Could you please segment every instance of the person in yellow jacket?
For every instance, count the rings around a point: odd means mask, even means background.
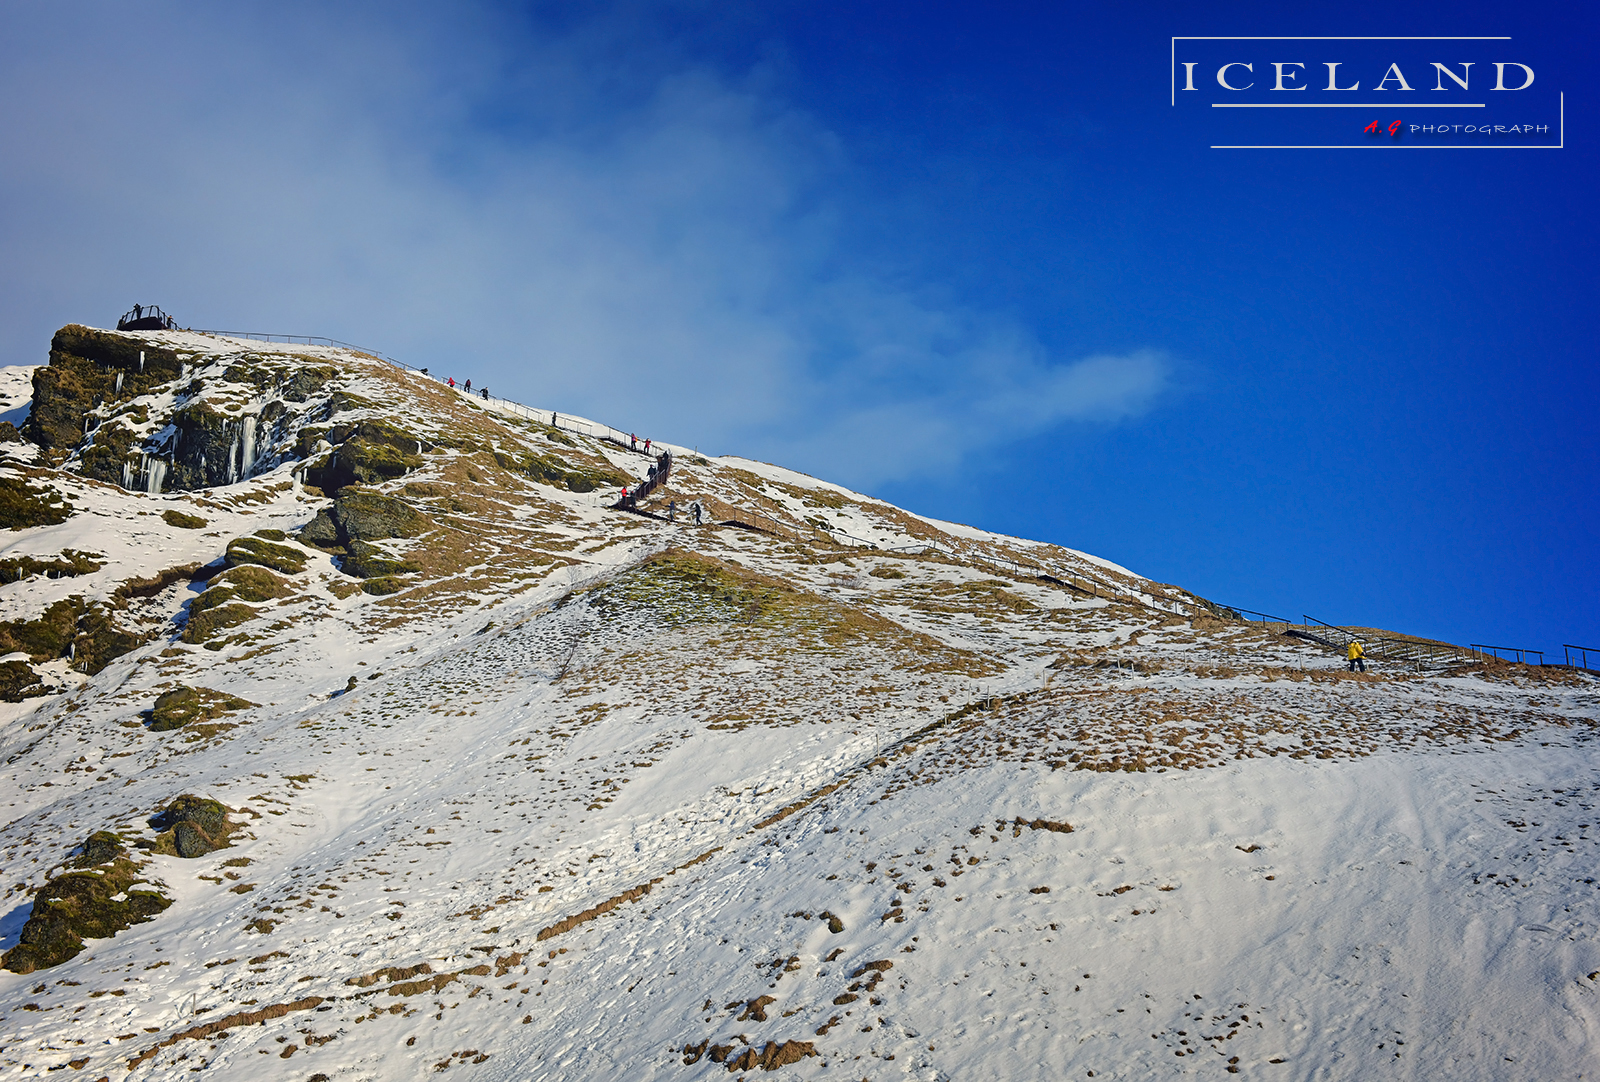
[[[1349,671],[1358,671],[1365,672],[1363,647],[1358,641],[1352,640],[1348,646]]]

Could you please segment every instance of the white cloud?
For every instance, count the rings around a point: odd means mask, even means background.
[[[851,271],[851,218],[871,208],[833,134],[765,89],[759,70],[732,81],[616,19],[598,18],[558,33],[516,24],[486,8],[222,7],[66,3],[14,11],[9,43],[0,43],[0,136],[9,151],[0,168],[0,346],[5,364],[41,359],[49,332],[64,321],[107,322],[132,303],[161,303],[190,325],[317,334],[350,339],[530,402],[580,412],[713,450],[767,455],[859,484],[929,472],[980,450],[1074,421],[1113,422],[1147,411],[1167,383],[1167,362],[1155,352],[1054,360],[1010,317],[927,302],[917,290],[939,276],[933,267],[909,284]]]

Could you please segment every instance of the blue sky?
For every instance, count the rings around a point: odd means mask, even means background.
[[[191,326],[317,334],[355,341],[524,401],[590,415],[655,437],[792,465],[930,514],[1082,548],[1221,601],[1269,612],[1513,646],[1600,645],[1595,350],[1596,220],[1589,64],[1597,43],[1595,15],[1579,5],[773,4],[97,4],[14,5],[0,55],[1,360],[34,364],[62,322],[109,323],[135,302],[162,304]],[[1171,35],[1510,35],[1506,49],[1440,55],[1484,74],[1495,59],[1530,63],[1540,79],[1521,101],[1543,121],[1553,92],[1566,91],[1566,149],[1210,150],[1213,142],[1339,134],[1361,110],[1215,110],[1168,104]],[[1249,47],[1256,64],[1344,60],[1340,77],[1368,79],[1383,51]]]

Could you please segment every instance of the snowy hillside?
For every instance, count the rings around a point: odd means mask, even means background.
[[[928,519],[780,467],[671,448],[670,478],[631,513],[611,506],[663,461],[580,419],[483,400],[362,353],[168,332],[124,334],[63,327],[45,365],[0,372],[0,695],[0,951],[0,1076],[159,1079],[697,1079],[777,1071],[791,1079],[1318,1078],[1593,1078],[1600,1032],[1598,689],[1583,673],[1492,663],[1348,673],[1337,651],[1252,623],[1095,556]]]

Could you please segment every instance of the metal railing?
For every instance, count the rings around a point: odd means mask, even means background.
[[[1229,605],[1218,605],[1217,608],[1237,619],[1247,622],[1281,623],[1289,626],[1293,622],[1285,618]],[[1257,617],[1258,621],[1251,621],[1249,617]]]
[[[1570,667],[1580,667],[1587,670],[1591,668],[1588,661],[1588,654],[1595,653],[1600,660],[1600,648],[1579,646],[1571,644],[1563,644],[1566,665]],[[1575,666],[1572,659],[1575,651],[1580,659],[1580,664]]]
[[[1500,654],[1515,654],[1517,663],[1528,664],[1525,657],[1535,655],[1539,657],[1538,666],[1544,666],[1544,651],[1521,648],[1498,647],[1481,644],[1469,644],[1472,650],[1485,654],[1499,660],[1511,660],[1507,658],[1502,658]]]

